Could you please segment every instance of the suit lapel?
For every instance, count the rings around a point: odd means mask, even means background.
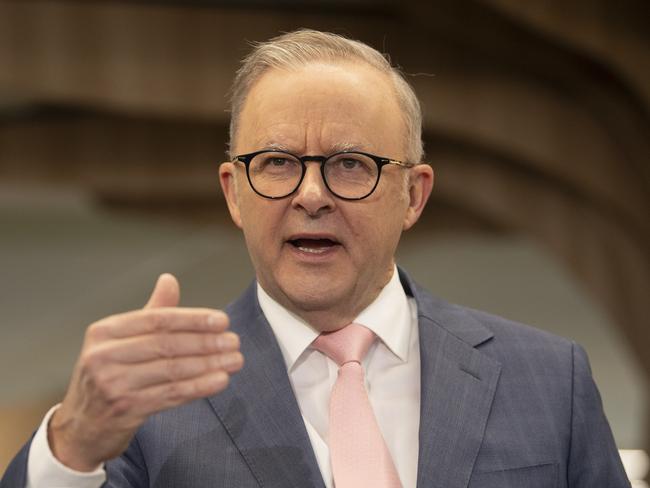
[[[421,413],[419,434],[418,487],[463,488],[467,487],[482,440],[500,372],[500,364],[476,349],[478,345],[492,339],[492,333],[461,309],[435,299],[415,285],[403,273],[402,280],[406,288],[412,292],[417,301],[421,360]]]
[[[230,317],[232,330],[240,335],[242,352],[245,358],[245,367],[231,379],[231,383],[225,391],[209,399],[210,403],[257,480],[261,487],[314,487],[325,488],[299,408],[292,389],[278,344],[258,304],[255,284],[253,284],[238,301],[226,310]]]

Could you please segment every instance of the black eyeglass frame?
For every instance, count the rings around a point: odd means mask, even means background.
[[[265,149],[246,154],[234,156],[230,162],[241,162],[245,165],[247,178],[250,186],[256,194],[264,198],[275,200],[285,198],[296,192],[300,186],[306,173],[306,162],[310,161],[320,163],[320,171],[325,185],[330,192],[338,198],[349,201],[353,201],[365,199],[373,193],[378,185],[381,175],[382,168],[387,165],[391,164],[410,169],[416,165],[410,162],[404,162],[359,151],[343,151],[332,154],[328,156],[316,155],[307,155],[300,157],[287,151],[279,150]],[[342,154],[359,154],[368,157],[374,161],[377,166],[378,171],[375,183],[371,190],[366,195],[359,197],[345,197],[338,194],[331,189],[325,176],[325,164],[329,159]],[[301,162],[302,170],[301,176],[294,189],[284,195],[273,197],[263,194],[256,189],[251,179],[249,170],[251,161],[257,156],[264,153],[274,153],[285,154],[294,158]]]

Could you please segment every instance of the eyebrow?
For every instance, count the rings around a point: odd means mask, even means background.
[[[280,151],[291,152],[289,146],[287,146],[281,143],[273,142],[268,142],[266,143],[261,145],[264,150],[276,150]]]
[[[357,151],[366,152],[368,151],[367,146],[361,143],[345,142],[341,141],[329,146],[329,150],[326,154],[332,154],[349,151]],[[275,150],[293,153],[297,152],[286,145],[278,142],[269,142],[261,146],[266,150]]]
[[[360,143],[346,142],[339,142],[330,147],[332,153],[348,151],[366,151],[368,150],[366,145]]]

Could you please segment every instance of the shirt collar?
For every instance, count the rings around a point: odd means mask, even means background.
[[[399,279],[397,268],[394,267],[393,274],[389,282],[381,291],[375,300],[358,315],[354,322],[363,325],[373,331],[390,350],[405,363],[408,359],[411,328],[411,319],[407,298]],[[258,300],[261,308],[270,325],[279,344],[287,369],[291,369],[302,354],[320,333],[302,319],[285,308],[268,295],[258,282],[257,287]]]

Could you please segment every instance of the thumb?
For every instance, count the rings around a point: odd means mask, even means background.
[[[174,307],[178,305],[180,300],[180,287],[176,278],[172,274],[166,273],[162,273],[159,277],[152,293],[147,303],[144,308],[169,307]]]

